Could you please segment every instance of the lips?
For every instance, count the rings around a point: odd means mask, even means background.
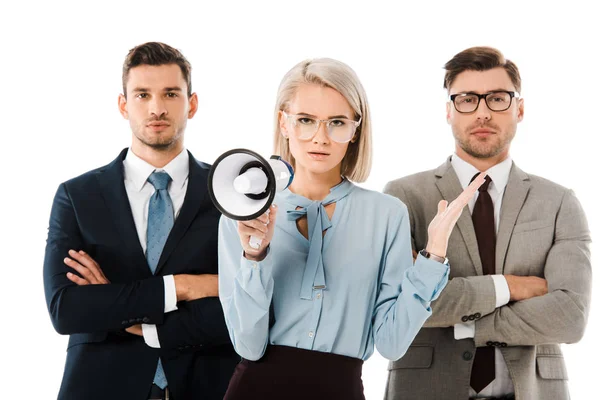
[[[320,161],[325,159],[331,154],[324,152],[320,152],[316,151],[314,152],[308,152],[309,157],[314,160]]]
[[[474,136],[479,139],[486,139],[496,134],[496,132],[490,129],[484,128],[478,128],[471,131],[470,132],[471,135]]]
[[[491,129],[480,128],[479,129],[475,129],[470,132],[473,134],[494,134],[494,131],[490,130]]]

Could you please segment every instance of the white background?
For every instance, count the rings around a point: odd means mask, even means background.
[[[117,96],[121,89],[121,65],[130,47],[148,41],[162,41],[180,49],[193,65],[193,88],[201,100],[198,114],[188,125],[185,143],[197,158],[209,162],[231,147],[248,147],[267,155],[271,154],[272,116],[277,87],[285,72],[304,58],[326,56],[344,61],[356,70],[368,93],[374,121],[375,157],[372,174],[364,186],[380,191],[388,180],[438,166],[453,150],[453,139],[445,118],[445,93],[442,89],[444,63],[459,51],[474,45],[496,46],[521,69],[526,114],[513,143],[512,156],[521,168],[574,189],[587,213],[593,235],[598,229],[598,214],[593,193],[597,193],[597,149],[600,84],[598,13],[588,4],[576,1],[555,2],[471,1],[422,2],[416,5],[377,2],[324,1],[184,3],[173,1],[122,1],[120,5],[101,2],[23,2],[2,5],[0,29],[1,133],[2,149],[0,266],[1,327],[0,386],[3,398],[56,399],[64,365],[67,339],[55,333],[49,320],[43,295],[42,262],[51,203],[57,186],[63,181],[109,162],[130,142],[130,127],[117,111]],[[569,370],[571,393],[574,400],[598,395],[597,372],[591,365],[600,357],[596,338],[600,337],[598,295],[594,297],[586,334],[581,343],[563,346]],[[376,353],[365,365],[363,377],[367,399],[382,399],[386,376],[386,362]],[[597,245],[593,244],[593,262],[598,260]],[[600,288],[597,273],[592,284],[596,291]]]

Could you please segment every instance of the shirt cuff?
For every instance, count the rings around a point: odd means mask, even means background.
[[[441,263],[431,259],[426,258],[419,254],[415,262],[414,266],[407,271],[407,276],[415,288],[417,294],[423,301],[430,302],[436,300],[439,296],[442,290],[448,282],[449,269],[449,265]]]
[[[176,288],[173,275],[168,275],[163,277],[164,283],[165,302],[164,313],[166,313],[177,310],[177,305]]]
[[[156,327],[156,325],[152,324],[142,324],[143,337],[145,342],[149,347],[156,348],[161,348]]]
[[[241,260],[243,266],[247,269],[267,271],[270,271],[272,267],[272,257],[270,257],[270,245],[266,250],[266,254],[263,260],[259,261],[255,261],[248,259],[242,254]]]
[[[469,338],[474,338],[475,334],[475,325],[474,321],[468,321],[470,322],[455,324],[454,327],[454,336],[455,340],[459,340]]]
[[[494,283],[496,296],[496,303],[495,307],[498,308],[503,306],[507,304],[510,300],[510,291],[506,279],[503,275],[491,275]]]

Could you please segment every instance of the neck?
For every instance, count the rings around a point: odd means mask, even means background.
[[[319,174],[308,171],[300,166],[297,165],[293,182],[290,186],[290,190],[294,193],[302,196],[308,199],[318,201],[322,200],[330,194],[330,189],[340,183],[342,179],[339,168],[335,168],[328,172]]]
[[[466,153],[463,149],[456,145],[456,153],[460,158],[473,166],[482,172],[486,171],[492,167],[502,162],[508,158],[509,154],[508,149],[504,150],[500,153],[498,155],[486,158],[478,158]]]
[[[159,150],[143,144],[134,140],[131,147],[131,151],[137,156],[156,168],[162,168],[180,154],[183,149],[183,143],[178,142],[169,148]]]

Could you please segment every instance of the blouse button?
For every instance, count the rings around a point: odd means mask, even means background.
[[[311,338],[315,337],[314,336],[314,332],[313,331],[309,331],[308,336]]]

